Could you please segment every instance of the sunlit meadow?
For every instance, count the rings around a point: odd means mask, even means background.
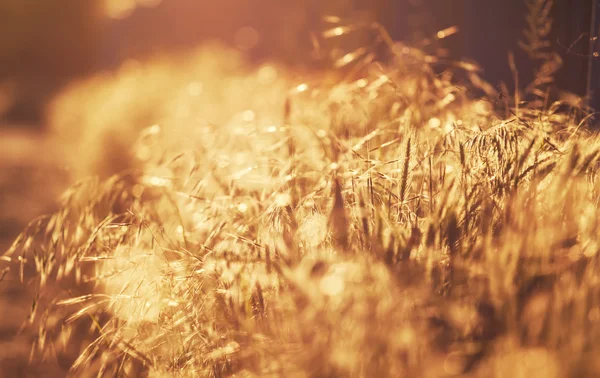
[[[63,196],[59,212],[33,221],[4,256],[13,269],[21,269],[26,260],[37,266],[36,293],[29,324],[40,329],[32,350],[32,359],[54,359],[62,355],[76,355],[70,370],[74,376],[221,377],[436,377],[440,376],[525,377],[595,376],[600,373],[600,353],[599,198],[600,139],[587,129],[586,111],[573,99],[553,102],[541,96],[552,72],[550,58],[533,84],[517,94],[503,93],[480,79],[476,64],[445,61],[432,53],[390,41],[379,31],[392,58],[378,62],[369,48],[346,53],[333,61],[333,72],[304,76],[273,64],[249,65],[237,53],[216,45],[183,55],[128,62],[118,70],[73,85],[54,101],[51,119],[53,137],[64,153],[74,184]],[[332,17],[323,38],[333,38],[353,31]],[[438,32],[439,39],[455,31]]]

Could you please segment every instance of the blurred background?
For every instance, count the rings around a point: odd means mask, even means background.
[[[387,28],[394,39],[417,43],[435,35],[436,31],[457,25],[459,33],[444,40],[442,46],[454,59],[471,59],[483,65],[486,78],[495,83],[500,81],[513,82],[507,61],[508,51],[515,51],[519,68],[526,76],[530,70],[525,53],[516,45],[526,25],[526,0],[326,0],[222,0],[218,1],[196,0],[56,0],[49,2],[26,0],[0,0],[0,124],[36,127],[43,123],[45,103],[68,82],[100,70],[114,68],[127,59],[189,49],[205,41],[217,39],[243,50],[253,59],[279,60],[289,65],[318,67],[319,62],[312,53],[311,34],[323,29],[322,16],[333,14],[354,22],[379,21]],[[590,29],[593,0],[555,0],[552,10],[553,21],[551,39],[555,50],[563,57],[565,64],[557,80],[560,88],[585,95],[587,80],[586,74],[590,60]]]

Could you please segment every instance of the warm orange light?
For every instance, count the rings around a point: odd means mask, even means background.
[[[455,34],[458,33],[459,30],[457,26],[453,26],[439,31],[437,33],[437,38],[439,39],[443,39]]]
[[[120,19],[127,17],[130,14],[138,7],[145,7],[149,8],[157,6],[163,1],[161,0],[104,0],[104,11],[107,16],[111,18]]]
[[[258,33],[255,28],[249,27],[242,27],[235,33],[234,37],[234,41],[236,45],[240,50],[244,51],[249,50],[255,47],[259,43],[260,37]]]

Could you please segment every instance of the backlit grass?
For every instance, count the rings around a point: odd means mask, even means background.
[[[478,78],[476,66],[457,62],[441,75],[435,68],[438,58],[401,45],[392,64],[370,64],[345,81],[327,74],[304,78],[272,65],[250,68],[235,54],[213,46],[188,56],[125,65],[119,72],[80,83],[62,95],[54,106],[53,129],[66,154],[75,179],[82,179],[65,194],[59,212],[32,222],[5,256],[15,270],[27,260],[37,265],[36,296],[30,322],[40,328],[32,358],[52,358],[68,351],[79,356],[70,369],[78,376],[222,377],[226,376],[341,377],[428,377],[450,375],[514,377],[592,376],[600,373],[596,356],[600,349],[599,182],[600,139],[583,127],[582,110],[562,102],[530,105],[503,98]]]

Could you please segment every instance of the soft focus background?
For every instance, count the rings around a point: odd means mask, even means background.
[[[525,80],[531,73],[530,62],[516,44],[526,26],[524,1],[520,0],[259,0],[252,1],[232,0],[209,1],[205,0],[56,0],[50,1],[0,0],[0,249],[4,249],[29,220],[52,209],[56,198],[67,184],[66,166],[57,148],[45,136],[48,105],[57,94],[68,85],[102,71],[116,69],[126,61],[134,59],[141,61],[157,55],[167,55],[188,51],[207,41],[218,40],[243,52],[254,62],[275,61],[291,70],[316,71],[329,69],[331,51],[369,43],[372,36],[367,33],[354,34],[351,40],[339,39],[334,46],[325,44],[318,50],[315,46],[321,32],[329,26],[323,21],[323,15],[335,15],[354,23],[379,21],[383,24],[393,37],[455,59],[474,60],[482,65],[485,77],[495,84],[503,80],[510,88],[513,77],[506,59],[509,51],[515,52],[519,69]],[[557,77],[557,84],[562,89],[584,96],[589,83],[587,73],[593,46],[590,42],[591,0],[565,1],[557,0],[553,11],[555,18],[552,34],[553,47],[563,58],[565,65]],[[40,376],[40,366],[26,367],[30,337],[27,333],[17,335],[17,330],[29,311],[33,297],[23,292],[14,272],[10,272],[0,284],[0,377]],[[457,25],[460,32],[437,42],[436,32]],[[52,367],[60,377],[61,367]],[[46,376],[53,375],[52,370],[44,370]]]
[[[194,0],[96,0],[92,1],[64,0],[41,2],[14,0],[0,0],[0,124],[38,125],[43,121],[45,103],[68,82],[100,70],[113,68],[131,57],[140,59],[160,53],[185,50],[209,40],[218,39],[243,50],[255,60],[276,59],[291,65],[323,66],[322,58],[312,53],[311,33],[317,33],[325,27],[321,19],[323,15],[334,14],[355,22],[379,21],[388,29],[394,38],[419,44],[435,36],[436,31],[457,25],[460,32],[440,45],[453,57],[473,59],[483,66],[487,78],[494,82],[505,81],[511,84],[513,78],[506,60],[508,51],[514,51],[525,76],[530,70],[526,56],[516,45],[526,25],[524,0],[493,1],[465,0],[327,0],[263,0],[251,1],[229,0],[216,1]],[[561,88],[584,94],[586,86],[586,73],[589,60],[591,0],[567,1],[557,0],[553,8],[554,20],[552,34],[553,46],[566,62],[558,80]]]

